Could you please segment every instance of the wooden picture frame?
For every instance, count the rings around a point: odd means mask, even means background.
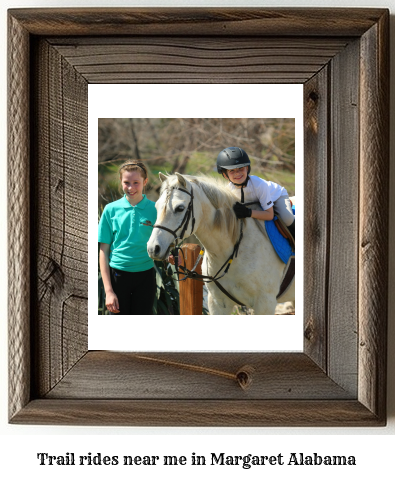
[[[83,8],[79,9],[17,9],[9,10],[9,419],[11,423],[68,425],[231,426],[383,426],[386,422],[386,334],[388,286],[389,120],[389,12],[384,9],[193,9]],[[304,83],[305,114],[304,321],[304,353],[162,353],[138,354],[87,350],[87,88],[89,83]]]

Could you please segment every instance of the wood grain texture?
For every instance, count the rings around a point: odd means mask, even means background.
[[[330,169],[329,165],[330,143],[328,119],[330,107],[329,78],[329,65],[322,69],[304,85],[304,232],[304,236],[309,239],[304,241],[304,270],[305,274],[304,285],[304,350],[323,370],[327,370],[327,320],[328,296],[327,292],[329,232],[328,223],[330,202],[329,179]]]
[[[385,425],[386,316],[387,312],[388,170],[388,11],[380,9],[91,9],[22,9],[9,12],[9,159],[10,203],[10,423],[76,424],[80,425],[325,426],[376,426]],[[303,354],[172,354],[125,354],[87,351],[87,237],[86,184],[88,172],[87,147],[87,86],[89,82],[217,82],[240,83],[301,82],[305,83],[306,151],[305,176],[309,189],[305,221],[306,284],[314,301],[305,307],[305,349]],[[21,168],[31,173],[30,204],[21,200]],[[225,62],[233,59],[237,66],[232,74]],[[344,197],[339,192],[352,182]],[[322,194],[325,202],[315,207]],[[288,72],[284,67],[293,58]]]
[[[27,29],[34,35],[62,35],[66,36],[85,35],[138,35],[205,36],[209,35],[222,36],[246,35],[251,36],[321,36],[334,37],[348,35],[359,36],[374,25],[377,20],[383,13],[385,9],[315,8],[264,8],[142,8],[74,8],[48,9],[13,9],[9,12]]]
[[[265,426],[288,427],[308,427],[312,426],[331,427],[335,426],[340,427],[380,426],[386,423],[380,421],[356,400],[264,400],[254,401],[232,400],[72,400],[33,400],[16,416],[12,419],[11,423],[58,425],[107,426],[166,426],[170,424],[174,426],[225,427],[260,427]]]
[[[331,117],[330,144],[330,175],[329,196],[330,202],[328,284],[328,372],[338,384],[353,393],[357,393],[357,344],[358,298],[358,224],[360,212],[358,207],[359,189],[358,177],[359,163],[358,133],[359,125],[359,41],[354,41],[338,54],[331,63],[330,113]]]
[[[359,260],[359,400],[369,409],[380,417],[385,416],[386,364],[386,323],[384,319],[388,313],[387,301],[388,297],[388,246],[389,224],[388,210],[389,196],[389,45],[389,14],[383,16],[377,24],[362,36],[361,43],[361,110],[370,113],[361,117],[360,147],[361,153],[360,168],[361,194],[360,201]]]
[[[30,219],[29,185],[26,179],[29,175],[30,150],[29,117],[29,76],[27,67],[29,60],[29,35],[20,24],[10,17],[8,24],[8,53],[9,57],[8,68],[8,132],[9,136],[8,151],[8,232],[9,236],[8,245],[8,294],[9,312],[8,319],[9,341],[8,353],[9,359],[9,416],[11,417],[28,403],[30,396],[30,291]]]
[[[173,82],[191,83],[201,82],[220,83],[239,82],[304,83],[329,62],[351,40],[346,38],[335,39],[329,42],[325,39],[318,38],[311,41],[283,38],[262,40],[248,37],[205,38],[187,37],[180,38],[158,37],[120,37],[115,40],[110,38],[80,38],[70,39],[65,43],[64,39],[54,38],[50,40],[53,47],[91,83],[128,83]]]
[[[87,348],[87,188],[88,171],[86,126],[87,122],[87,85],[85,80],[44,40],[37,43],[35,60],[36,93],[34,111],[39,113],[34,119],[33,134],[37,141],[34,153],[35,170],[34,175],[35,215],[39,220],[35,221],[33,255],[38,273],[35,294],[37,298],[35,313],[37,349],[33,351],[36,374],[35,393],[41,395],[54,386],[85,352]]]
[[[339,399],[349,399],[356,398],[336,384],[304,354],[282,353],[192,353],[120,353],[101,351],[89,351],[62,380],[47,394],[45,398],[110,399],[118,398],[123,399],[193,399],[197,397],[201,399],[243,399],[258,400],[276,399],[287,400],[298,399],[302,400],[326,398]],[[243,370],[250,371],[250,384],[248,388],[240,386],[238,373]]]

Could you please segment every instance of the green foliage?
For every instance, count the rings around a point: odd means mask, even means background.
[[[175,274],[175,266],[161,262],[154,261],[154,265],[156,272],[157,291],[153,308],[153,315],[180,315],[179,287],[178,281],[174,280]]]
[[[120,189],[120,183],[118,173],[119,164],[113,163],[103,163],[98,165],[98,182],[99,204],[100,206],[104,207],[107,203],[112,202],[118,199],[123,195]]]
[[[295,174],[289,171],[283,170],[272,170],[268,171],[263,174],[254,172],[252,169],[252,173],[260,177],[263,179],[277,183],[284,187],[287,191],[290,197],[295,195]]]
[[[291,197],[295,192],[295,122],[293,118],[151,118],[101,118],[99,122],[99,203],[105,205],[111,197],[120,198],[118,168],[125,159],[139,159],[144,161],[149,170],[149,182],[147,188],[147,197],[156,202],[160,185],[158,173],[173,173],[177,171],[182,174],[218,176],[216,169],[216,157],[221,150],[228,146],[239,146],[246,150],[251,160],[252,174],[277,183],[285,187]]]

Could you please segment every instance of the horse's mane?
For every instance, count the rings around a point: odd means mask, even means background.
[[[182,177],[187,181],[199,187],[204,193],[215,210],[214,222],[211,226],[231,236],[233,243],[238,240],[240,229],[238,225],[238,220],[233,210],[233,206],[237,200],[223,180],[206,176],[197,176],[183,175]],[[161,194],[167,189],[169,199],[171,188],[177,186],[183,186],[182,181],[179,175],[169,175],[161,187]]]

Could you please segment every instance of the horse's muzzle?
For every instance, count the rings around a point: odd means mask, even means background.
[[[162,260],[162,259],[161,255],[160,257],[161,247],[157,244],[147,248],[148,254],[149,255],[151,259],[156,260]]]
[[[148,254],[150,258],[154,260],[161,261],[166,260],[170,253],[170,246],[166,249],[164,250],[159,244],[155,244],[147,247]]]

